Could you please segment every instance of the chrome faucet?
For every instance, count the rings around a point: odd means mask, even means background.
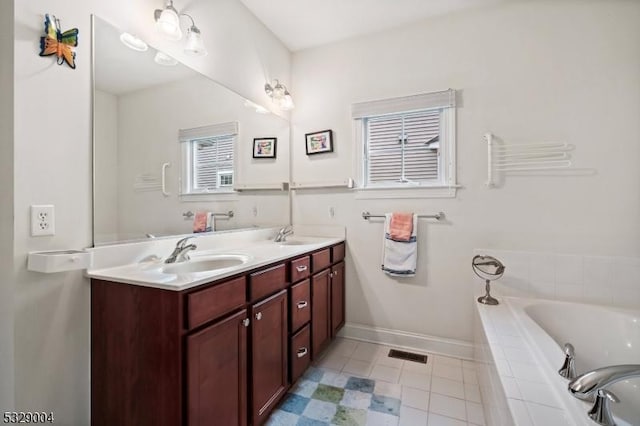
[[[640,377],[640,364],[629,364],[625,365],[617,365],[600,368],[590,371],[579,376],[570,382],[568,387],[569,392],[578,399],[587,400],[592,400],[595,396],[595,402],[588,414],[590,418],[600,425],[609,426],[615,426],[615,422],[611,413],[610,406],[610,402],[619,403],[618,398],[612,393],[604,388],[617,382],[632,378]]]
[[[177,242],[176,246],[170,256],[166,259],[164,263],[178,263],[186,261],[190,259],[188,253],[188,252],[197,248],[195,244],[186,245],[187,241],[193,237],[187,237],[182,239]]]
[[[287,236],[293,233],[293,231],[290,226],[287,225],[279,230],[278,233],[274,239],[275,242],[285,242]]]
[[[564,346],[565,359],[563,364],[558,371],[559,375],[567,379],[571,380],[575,379],[577,375],[575,365],[575,351],[574,346],[567,342]]]

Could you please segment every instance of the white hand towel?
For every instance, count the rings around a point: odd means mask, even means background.
[[[385,220],[383,242],[383,252],[382,269],[387,275],[398,277],[411,277],[415,276],[417,261],[417,215],[413,214],[413,230],[409,241],[393,241],[389,235],[389,228],[392,214],[388,212],[385,216]]]

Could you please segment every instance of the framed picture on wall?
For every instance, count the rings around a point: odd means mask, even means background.
[[[277,138],[268,137],[270,138],[254,138],[253,153],[253,158],[276,158],[276,154]]]
[[[324,130],[319,132],[309,133],[305,134],[306,142],[306,154],[309,155],[324,153],[329,152],[333,152],[332,134],[332,130]]]

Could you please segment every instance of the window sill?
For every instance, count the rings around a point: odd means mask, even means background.
[[[438,186],[402,188],[401,187],[393,188],[389,187],[383,188],[358,188],[355,197],[357,199],[403,199],[426,198],[455,198],[456,196],[457,189],[461,187],[460,185],[453,185],[449,186]]]
[[[239,199],[239,194],[235,191],[227,191],[223,192],[216,192],[196,194],[180,194],[180,198],[182,202],[191,202],[214,201],[235,201]]]

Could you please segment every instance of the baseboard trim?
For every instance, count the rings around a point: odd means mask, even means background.
[[[473,355],[473,344],[469,342],[426,335],[396,330],[370,326],[354,323],[346,323],[338,335],[342,337],[363,341],[387,345],[404,349],[421,351],[468,359],[472,359]]]

